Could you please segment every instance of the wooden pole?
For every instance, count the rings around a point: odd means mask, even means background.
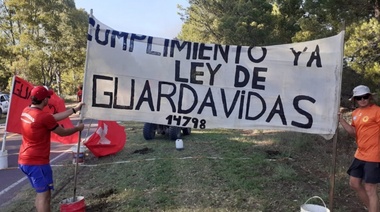
[[[338,114],[334,114],[337,118],[338,116],[337,125],[333,139],[333,150],[332,163],[332,167],[330,177],[330,183],[329,202],[329,208],[331,212],[333,212],[334,208],[334,199],[335,179],[336,166],[337,148],[337,144],[339,128],[339,119]],[[343,69],[344,49],[344,35],[342,41],[342,56],[341,54],[342,62],[341,67],[342,69],[340,77],[339,86],[339,96],[341,96],[341,88],[342,82],[341,82],[343,73]],[[344,33],[345,29],[345,24],[344,20],[341,24],[341,29]],[[340,98],[338,98],[338,108],[337,110],[340,114]]]
[[[73,198],[73,202],[76,202],[76,194],[77,178],[78,160],[80,152],[81,136],[81,131],[79,131],[77,151],[75,168],[74,175],[74,187]],[[88,63],[87,59],[88,57],[89,48],[88,47],[89,41],[87,41],[86,57],[85,66],[85,71],[86,71]],[[78,123],[83,123],[82,111],[80,111],[80,122]],[[89,25],[88,30],[88,34],[92,34],[91,33],[92,28]],[[93,17],[93,9],[91,9],[90,12],[90,17]],[[85,92],[84,92],[83,93],[82,98],[82,102],[85,98]],[[84,90],[85,88],[85,84],[83,86],[83,92]],[[82,106],[81,109],[79,110],[82,110]],[[83,81],[85,82],[85,80]],[[88,134],[88,131],[87,132]]]
[[[73,197],[73,201],[71,202],[76,202],[76,194],[77,180],[78,170],[79,156],[80,152],[81,138],[81,131],[79,131],[77,147],[77,150],[75,160],[76,160],[74,174],[74,182]],[[83,120],[80,120],[79,124],[83,123]]]
[[[331,212],[333,212],[334,204],[334,196],[335,180],[336,164],[337,146],[338,128],[337,129],[334,135],[333,140],[333,151],[332,164],[332,168],[330,176],[330,184],[329,201],[329,208]]]

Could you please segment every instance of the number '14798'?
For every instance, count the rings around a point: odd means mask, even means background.
[[[186,116],[182,116],[170,115],[166,117],[167,123],[169,125],[174,125],[186,127],[191,127],[187,125],[193,124],[192,125],[191,128],[196,128],[205,129],[206,127],[206,120],[203,119],[199,120],[198,118],[194,118]]]

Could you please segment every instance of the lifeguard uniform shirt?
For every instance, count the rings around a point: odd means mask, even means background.
[[[352,116],[352,122],[351,124],[354,128],[355,126],[356,134],[357,149],[354,156],[358,159],[369,162],[380,162],[380,107],[374,104],[364,108],[359,108],[353,111]]]
[[[50,160],[50,137],[51,131],[57,128],[58,124],[53,115],[43,111],[38,108],[27,107],[23,111],[21,115],[22,135],[22,142],[19,153],[18,163],[24,165],[42,165],[49,164]]]

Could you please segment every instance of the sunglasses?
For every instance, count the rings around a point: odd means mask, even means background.
[[[358,101],[364,99],[365,100],[369,99],[370,95],[371,94],[365,94],[367,95],[359,96],[355,96],[354,99]]]

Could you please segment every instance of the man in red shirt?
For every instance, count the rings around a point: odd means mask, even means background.
[[[22,143],[20,147],[18,162],[19,163],[19,167],[28,177],[32,186],[37,191],[35,202],[35,206],[38,212],[50,212],[51,192],[54,189],[53,184],[53,176],[49,158],[50,158],[50,134],[53,132],[61,136],[68,136],[78,131],[82,131],[84,127],[83,124],[67,129],[61,127],[57,122],[66,118],[82,108],[83,103],[80,103],[75,107],[54,115],[43,111],[43,108],[48,105],[49,98],[53,93],[52,91],[48,90],[43,86],[36,86],[31,91],[31,98],[32,104],[24,109],[21,115],[22,131]]]
[[[353,95],[350,100],[354,99],[358,106],[359,107],[352,112],[352,121],[351,125],[343,119],[341,113],[339,120],[344,129],[352,136],[356,138],[357,148],[353,161],[347,172],[350,176],[349,183],[352,189],[356,191],[360,199],[368,209],[369,212],[379,212],[379,202],[377,191],[377,184],[380,183],[380,107],[372,103],[371,104],[372,94],[367,86],[359,85],[353,89]]]

